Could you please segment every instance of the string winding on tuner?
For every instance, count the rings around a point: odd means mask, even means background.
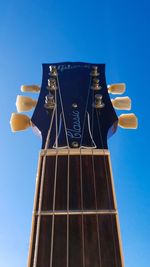
[[[95,77],[99,76],[98,69],[98,67],[96,66],[92,66],[92,70],[90,74],[92,77]]]
[[[49,66],[50,74],[50,76],[52,76],[56,77],[58,75],[56,66]]]
[[[57,90],[57,86],[56,81],[54,78],[50,78],[49,80],[48,78],[48,83],[47,90],[49,90],[53,91]]]
[[[91,88],[93,90],[100,90],[102,88],[99,84],[99,79],[95,78],[94,77],[93,82]]]
[[[44,107],[47,109],[54,109],[55,105],[54,96],[51,94],[47,95],[45,98],[45,102]]]
[[[102,102],[102,95],[100,94],[96,94],[95,96],[95,100],[93,104],[94,109],[95,108],[99,108],[97,109],[102,108],[106,105]]]

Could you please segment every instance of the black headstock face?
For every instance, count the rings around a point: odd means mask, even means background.
[[[41,133],[42,137],[42,148],[59,148],[57,147],[86,148],[90,147],[97,148],[107,148],[107,140],[108,134],[111,134],[115,131],[118,119],[111,103],[107,89],[105,77],[105,64],[95,64],[76,62],[62,62],[64,63],[47,64],[43,64],[43,76],[41,90],[39,97],[38,102],[31,120]]]

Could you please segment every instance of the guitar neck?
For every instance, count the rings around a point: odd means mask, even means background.
[[[34,207],[28,262],[28,267],[92,267],[123,267],[123,261],[117,209],[110,160],[110,155],[108,150],[104,149],[49,149],[41,151],[39,160]]]
[[[27,116],[22,114],[13,113],[11,119],[11,126],[13,131],[23,130],[32,125],[42,139],[42,148],[39,159],[32,224],[28,262],[28,267],[124,267],[117,208],[111,168],[110,157],[107,144],[108,138],[114,134],[119,124],[122,128],[137,129],[137,119],[134,113],[124,114],[117,116],[115,109],[131,110],[131,101],[129,97],[117,97],[114,99],[110,99],[109,93],[116,94],[121,94],[125,92],[125,83],[113,84],[107,87],[105,75],[105,64],[97,64],[81,62],[59,62],[43,64],[43,75],[41,87],[33,85],[31,86],[22,86],[22,92],[40,92],[37,102],[29,97],[18,96],[16,104],[19,112],[27,111],[35,107],[33,115],[31,119]]]

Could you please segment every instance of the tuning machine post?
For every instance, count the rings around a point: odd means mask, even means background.
[[[47,96],[46,94],[44,107],[49,110],[54,109],[55,105],[55,103],[54,96],[52,94],[48,94]]]
[[[100,90],[102,88],[99,84],[99,79],[98,78],[94,78],[92,82],[91,89],[97,91],[95,90]]]
[[[98,67],[99,66],[92,66],[92,69],[90,74],[92,77],[96,77],[99,76]]]
[[[55,77],[57,77],[58,73],[57,71],[57,67],[55,66],[49,66],[50,74],[49,72],[50,76]]]
[[[56,79],[52,78],[50,78],[49,80],[48,78],[48,83],[47,90],[52,91],[58,90],[57,89],[57,84]]]
[[[103,98],[101,94],[95,94],[95,99],[93,105],[94,108],[100,109],[104,107],[106,105],[103,103],[103,99],[101,98]]]

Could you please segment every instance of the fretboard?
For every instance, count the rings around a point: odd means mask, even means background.
[[[110,156],[108,150],[92,149],[64,149],[52,150],[42,150],[40,155],[38,169],[32,226],[29,254],[28,263],[28,267],[119,267],[123,267],[122,250],[120,236],[116,203],[110,161]]]

